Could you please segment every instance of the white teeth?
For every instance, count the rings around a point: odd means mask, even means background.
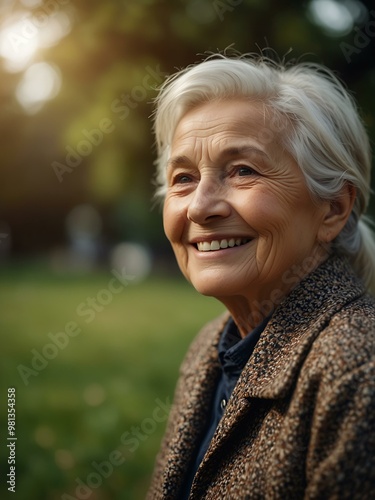
[[[232,238],[228,240],[226,239],[219,240],[221,241],[216,240],[210,241],[212,242],[206,241],[197,243],[197,247],[199,251],[203,252],[214,251],[221,249],[225,249],[229,247],[239,246],[246,243],[251,240],[245,238],[241,239],[240,237],[236,239]]]
[[[201,251],[210,251],[211,249],[211,244],[208,242],[203,242],[202,244],[201,242],[202,249],[201,247]]]

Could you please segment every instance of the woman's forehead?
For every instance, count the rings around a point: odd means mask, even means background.
[[[183,152],[192,148],[209,147],[222,151],[224,155],[247,153],[258,150],[267,155],[267,151],[278,145],[280,137],[280,126],[274,127],[275,120],[271,119],[270,113],[265,111],[264,103],[246,100],[215,101],[201,105],[187,112],[181,119],[176,128],[171,145],[170,158],[183,155]]]

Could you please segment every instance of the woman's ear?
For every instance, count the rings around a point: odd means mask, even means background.
[[[318,239],[322,242],[329,243],[335,239],[344,227],[352,211],[356,196],[356,188],[350,183],[346,182],[342,188],[338,196],[330,202],[326,204],[326,208],[321,225],[318,232]]]

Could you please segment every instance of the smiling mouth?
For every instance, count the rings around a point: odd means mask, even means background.
[[[237,246],[241,246],[251,241],[251,239],[247,238],[232,238],[230,239],[225,239],[208,241],[198,242],[195,246],[199,252],[203,252],[216,251],[223,249],[230,248]]]

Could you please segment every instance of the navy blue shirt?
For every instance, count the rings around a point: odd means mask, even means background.
[[[197,470],[207,450],[230,397],[241,373],[253,351],[256,344],[270,317],[268,316],[263,322],[242,339],[237,327],[231,317],[226,324],[220,339],[218,347],[218,354],[221,367],[221,375],[216,390],[210,414],[209,423],[196,454],[195,460],[191,464],[182,489],[182,499],[188,499],[190,492],[192,483]]]

